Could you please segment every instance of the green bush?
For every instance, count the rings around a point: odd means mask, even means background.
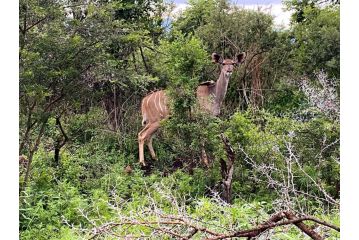
[[[302,191],[307,191],[309,186],[313,186],[313,180],[320,183],[321,187],[332,196],[338,197],[339,169],[339,165],[337,161],[339,158],[339,125],[332,121],[323,117],[319,118],[314,118],[304,122],[287,118],[282,118],[276,117],[264,111],[258,112],[247,111],[245,114],[238,113],[234,114],[231,119],[227,121],[228,127],[226,133],[237,152],[237,161],[239,164],[236,171],[236,181],[245,183],[238,190],[235,182],[233,186],[235,190],[243,194],[248,191],[257,194],[262,191],[267,192],[267,179],[252,164],[248,164],[249,157],[258,166],[262,165],[272,166],[278,170],[272,174],[280,182],[282,173],[287,174],[287,166],[286,161],[290,160],[294,177],[294,184]],[[309,193],[319,196],[323,194],[317,187],[311,187]],[[256,176],[263,180],[263,185],[248,180]],[[244,150],[245,155],[240,149]]]

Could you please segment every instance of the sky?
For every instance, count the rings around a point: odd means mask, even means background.
[[[251,9],[256,10],[260,7],[262,11],[270,14],[274,16],[274,23],[279,26],[282,25],[280,26],[288,27],[289,25],[291,13],[283,10],[283,5],[281,0],[231,0],[231,3],[233,3],[247,9]],[[177,7],[176,7],[175,11],[180,11],[184,9],[188,6],[187,4],[187,0],[173,0]]]

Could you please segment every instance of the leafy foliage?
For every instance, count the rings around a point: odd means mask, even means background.
[[[303,25],[299,25],[294,28],[295,46],[296,52],[295,54],[296,58],[295,62],[299,69],[301,71],[308,74],[324,69],[328,73],[330,77],[339,77],[339,59],[340,55],[339,40],[339,8],[331,8],[329,7],[322,10],[317,10],[305,11],[305,15],[308,15],[308,20]]]
[[[157,216],[153,214],[154,206],[164,214],[185,214],[189,217],[201,220],[204,225],[223,233],[227,230],[245,229],[265,220],[273,213],[285,209],[292,209],[303,214],[310,214],[339,225],[340,170],[339,141],[339,8],[334,0],[324,7],[317,1],[286,1],[287,7],[295,10],[290,28],[286,29],[274,26],[273,17],[262,12],[242,9],[224,0],[191,0],[188,7],[166,29],[162,18],[171,8],[161,0],[139,1],[21,1],[19,18],[20,54],[20,152],[28,162],[20,166],[20,239],[88,239],[94,230],[107,223],[137,217],[142,220],[155,221]],[[152,162],[150,169],[140,169],[137,157],[138,149],[137,134],[140,130],[140,103],[143,95],[163,87],[170,99],[171,117],[161,122],[162,127],[153,143],[160,160]],[[232,74],[222,113],[218,118],[202,112],[196,101],[195,92],[199,82],[217,80],[219,67],[209,62],[212,51],[228,59],[243,51],[247,53],[246,61]],[[234,172],[232,182],[232,206],[220,200],[223,181],[221,159],[226,159],[227,155],[220,138],[221,132],[227,136],[235,153]],[[274,239],[303,239],[303,234],[292,228],[282,227],[266,233]],[[152,234],[151,229],[138,225],[113,230],[115,234]],[[320,228],[320,233],[332,239],[338,239],[338,233]],[[206,168],[200,163],[204,148],[210,161],[210,167]],[[114,236],[103,235],[104,240]],[[162,233],[165,240],[171,237]],[[59,152],[59,162],[54,159]]]

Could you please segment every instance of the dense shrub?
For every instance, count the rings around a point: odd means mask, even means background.
[[[314,196],[328,197],[329,195],[339,197],[338,187],[339,179],[339,152],[338,148],[339,144],[339,125],[323,116],[314,118],[304,122],[287,118],[282,118],[276,117],[264,111],[253,113],[249,111],[245,113],[235,113],[228,122],[228,129],[226,133],[239,155],[237,160],[240,165],[237,169],[238,182],[246,182],[247,190],[256,193],[262,190],[266,191],[268,185],[272,187],[281,189],[289,187],[298,188],[296,191],[305,192]],[[292,179],[292,183],[283,183],[283,175],[289,175]],[[243,193],[243,186],[239,192]],[[253,178],[255,181],[248,180]]]

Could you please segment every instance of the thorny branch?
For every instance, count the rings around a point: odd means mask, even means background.
[[[290,158],[295,160],[296,163],[301,172],[309,179],[310,179],[315,186],[322,192],[326,199],[328,201],[333,204],[334,204],[338,203],[325,191],[323,187],[308,174],[302,167],[297,157],[293,152],[293,148],[290,142],[285,142]]]
[[[293,147],[291,143],[287,141],[284,141],[287,152],[287,154],[283,155],[286,165],[286,171],[281,170],[276,167],[272,164],[268,163],[259,163],[252,159],[243,148],[239,143],[238,146],[239,152],[243,154],[244,160],[251,168],[255,170],[252,177],[256,182],[261,182],[265,181],[268,185],[268,187],[275,190],[280,197],[278,206],[281,206],[276,210],[283,209],[292,209],[293,202],[297,201],[299,195],[305,195],[310,197],[321,201],[325,201],[329,204],[337,205],[339,201],[337,201],[327,193],[323,187],[304,170],[300,163],[298,158],[293,151]],[[296,184],[294,183],[293,162],[298,168],[314,185],[319,190],[323,197],[318,196],[301,191],[296,188]],[[282,180],[278,179],[278,177],[273,177],[276,175],[282,175]],[[264,180],[260,177],[264,176]],[[300,204],[298,203],[298,204],[300,208]]]
[[[282,226],[293,225],[312,239],[317,240],[325,239],[320,235],[323,228],[330,229],[340,232],[340,228],[332,224],[305,214],[297,214],[289,210],[277,212],[260,224],[256,223],[251,229],[239,229],[234,225],[227,229],[205,221],[191,217],[188,213],[184,203],[177,201],[175,196],[173,196],[171,191],[160,184],[154,186],[161,197],[161,201],[168,200],[171,204],[172,208],[171,212],[176,212],[173,214],[168,214],[159,206],[153,197],[149,194],[150,203],[147,207],[138,209],[134,212],[131,212],[129,216],[125,216],[121,214],[121,204],[122,198],[118,199],[118,196],[114,192],[115,205],[111,205],[115,211],[118,211],[118,219],[110,222],[103,222],[98,219],[94,220],[89,218],[87,214],[82,210],[80,210],[81,215],[88,220],[92,227],[91,229],[79,229],[90,234],[88,239],[96,239],[110,235],[115,236],[120,239],[156,239],[167,236],[173,239],[194,239],[196,238],[212,240],[216,239],[249,238],[260,236],[265,233],[271,235],[271,229]],[[315,227],[311,227],[304,222],[309,222],[307,221],[316,223]],[[319,224],[322,228],[317,228]],[[221,203],[226,205],[225,201]]]
[[[118,222],[111,222],[92,229],[93,234],[89,239],[93,239],[103,234],[108,233],[118,226],[131,225],[131,226],[138,225],[144,226],[158,232],[162,232],[178,239],[190,239],[198,233],[203,232],[212,235],[205,239],[212,240],[216,240],[240,237],[255,237],[270,229],[281,226],[293,224],[310,237],[315,240],[324,239],[310,227],[303,222],[306,221],[311,221],[335,230],[340,232],[340,228],[334,225],[310,216],[298,217],[292,212],[288,211],[281,211],[283,212],[276,213],[265,222],[253,228],[245,230],[241,230],[230,233],[219,233],[197,224],[193,224],[185,219],[179,216],[164,215],[162,214],[160,219],[156,221],[135,221],[137,220]],[[184,235],[167,228],[171,225],[180,225],[192,230],[188,235]],[[131,238],[140,238],[143,236],[139,237],[131,236]],[[286,218],[288,220],[282,220]],[[121,236],[125,238],[127,236]]]
[[[321,86],[316,88],[307,78],[302,78],[300,85],[302,92],[308,97],[310,104],[318,109],[329,117],[335,120],[339,120],[340,110],[340,105],[339,96],[337,91],[338,79],[330,79],[327,74],[322,71],[315,73],[317,82],[319,82]]]

